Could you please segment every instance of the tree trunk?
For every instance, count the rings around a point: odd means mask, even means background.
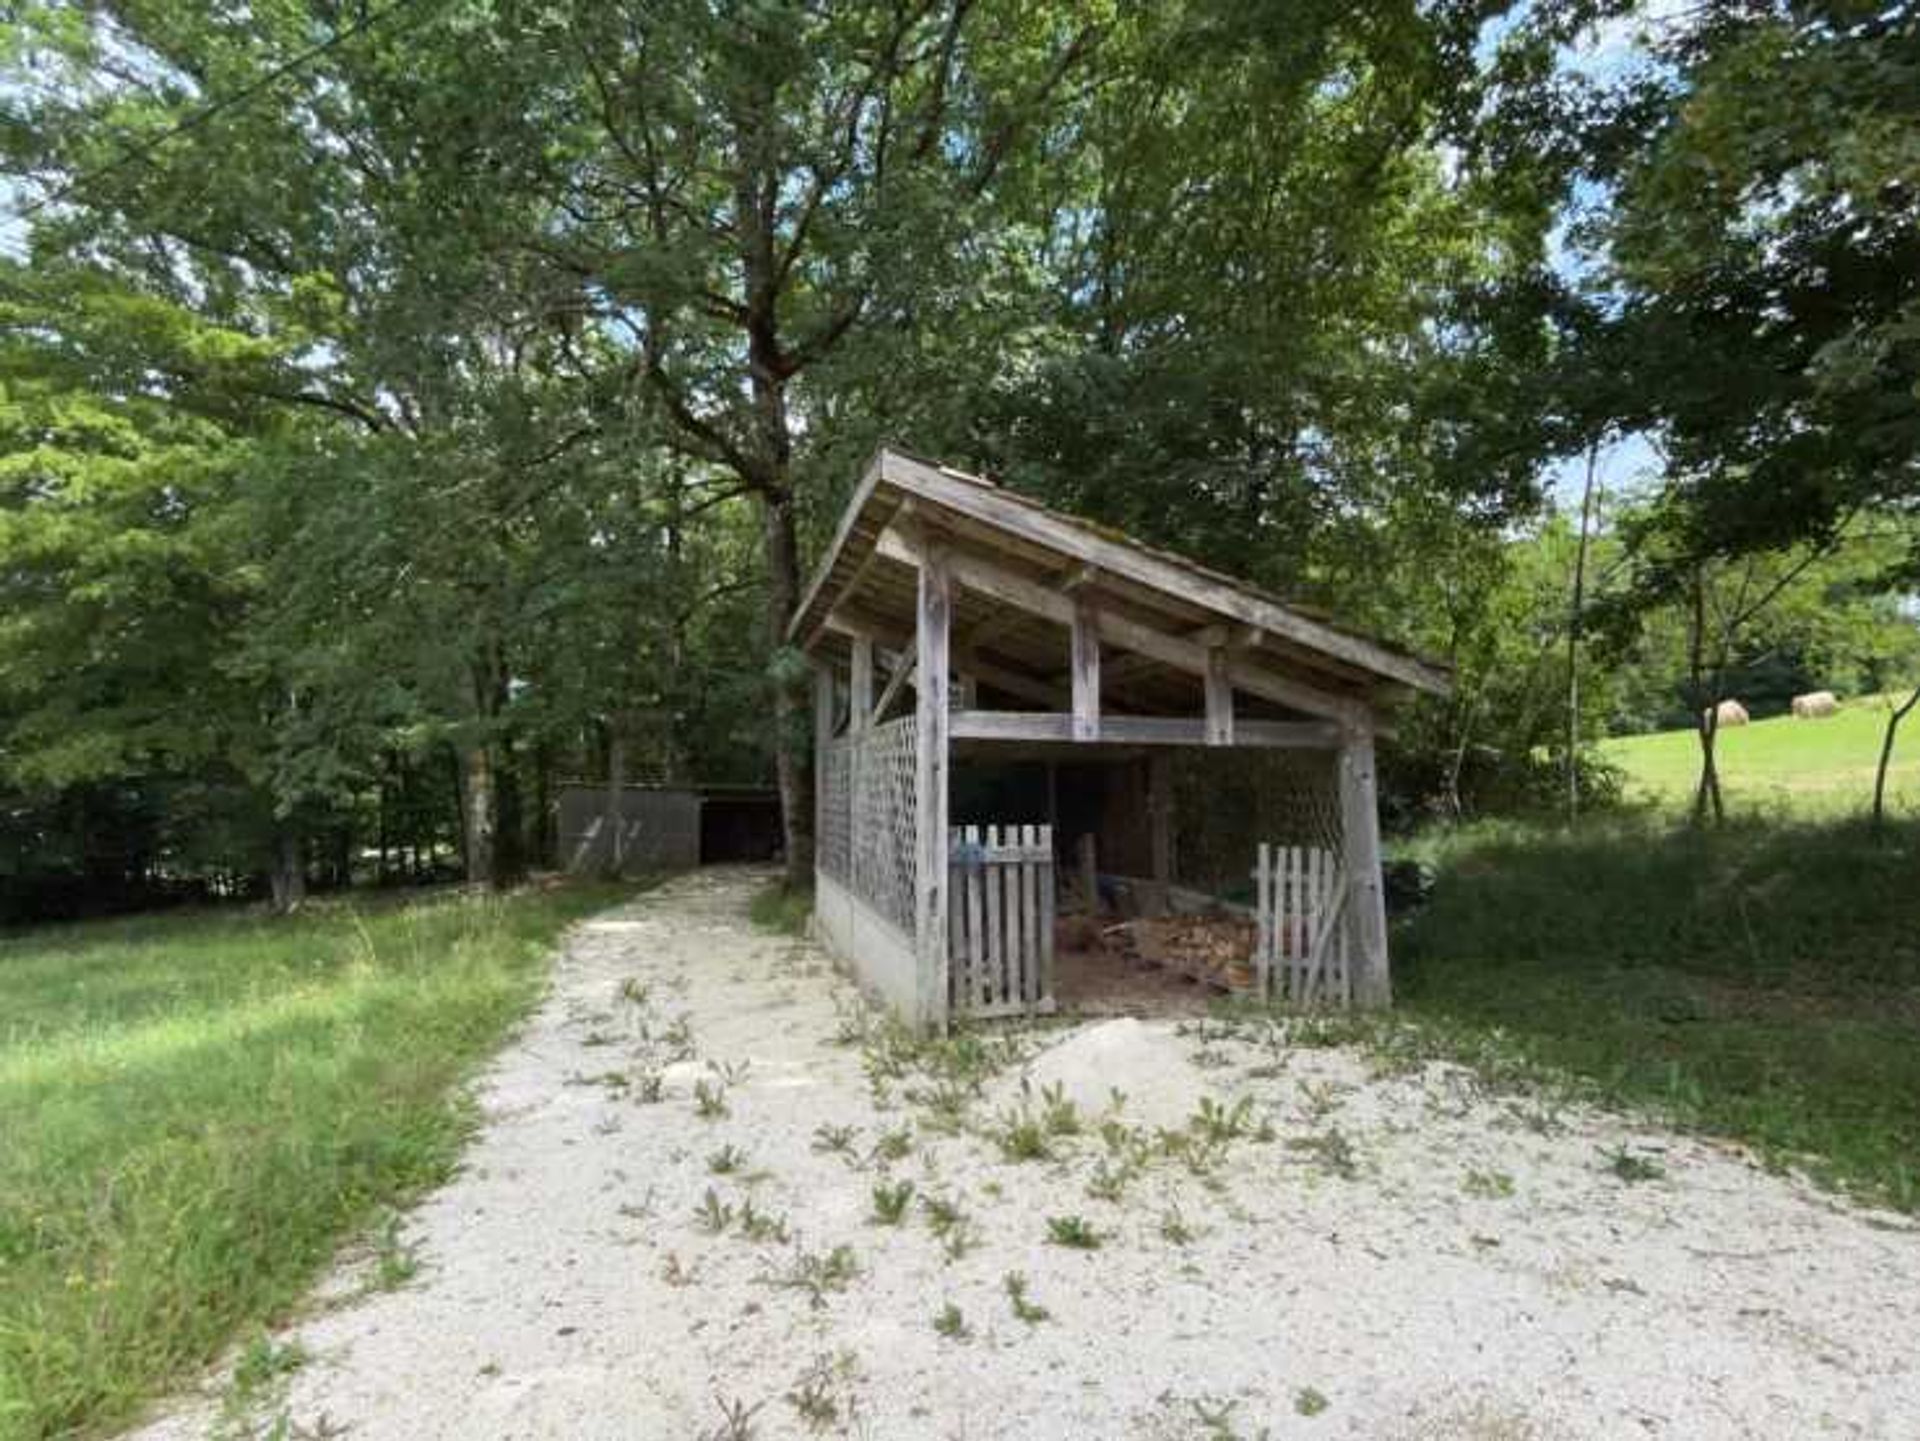
[[[1582,638],[1586,575],[1592,515],[1595,498],[1599,442],[1595,440],[1587,451],[1578,537],[1569,609],[1565,778],[1568,822],[1577,822],[1579,807],[1579,754],[1580,738],[1579,651]]]
[[[1885,794],[1887,778],[1895,746],[1897,731],[1901,723],[1920,700],[1920,685],[1916,687],[1906,701],[1891,712],[1884,731],[1882,744],[1877,764],[1872,809],[1872,825],[1876,832],[1884,829],[1885,815]]]
[[[782,826],[787,884],[798,887],[810,884],[813,864],[812,808],[805,742],[800,722],[803,709],[779,656],[786,646],[786,631],[798,604],[801,586],[797,538],[791,495],[784,494],[766,503],[765,538],[769,578],[768,623],[771,647],[776,779],[782,810]]]
[[[625,820],[623,802],[626,774],[627,745],[624,732],[615,718],[609,721],[607,753],[607,782],[602,825],[607,837],[601,852],[601,873],[609,879],[618,879],[624,871],[625,853]]]
[[[495,873],[497,806],[495,763],[491,747],[483,743],[468,745],[461,753],[463,782],[462,788],[462,831],[466,876],[469,884],[491,884]]]
[[[288,915],[298,910],[304,901],[306,893],[305,861],[303,840],[297,828],[289,820],[276,828],[273,862],[269,875],[271,906],[275,914]]]
[[[1690,682],[1701,750],[1701,770],[1692,809],[1692,818],[1696,825],[1703,822],[1710,810],[1716,824],[1724,819],[1724,805],[1718,777],[1715,751],[1718,721],[1719,684],[1708,685],[1704,667],[1705,599],[1705,577],[1696,569],[1693,585],[1689,641]]]

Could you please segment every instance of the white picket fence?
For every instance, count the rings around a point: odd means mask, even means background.
[[[1257,925],[1254,961],[1260,996],[1299,1005],[1350,1004],[1352,998],[1346,877],[1336,854],[1323,848],[1282,847],[1261,843],[1254,877],[1257,897]]]
[[[977,1018],[1048,1013],[1054,1009],[1053,981],[1055,892],[1051,826],[1042,825],[954,827],[949,841],[949,956],[950,1004],[953,1015]]]

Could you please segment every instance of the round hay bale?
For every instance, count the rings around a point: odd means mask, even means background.
[[[1713,710],[1716,730],[1747,725],[1750,720],[1749,712],[1741,703],[1733,699],[1722,700]]]
[[[1834,715],[1838,709],[1838,699],[1832,691],[1822,690],[1794,696],[1791,702],[1791,714],[1797,718],[1824,718]]]

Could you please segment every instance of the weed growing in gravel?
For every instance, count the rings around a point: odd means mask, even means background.
[[[910,1126],[902,1126],[881,1134],[872,1149],[869,1158],[884,1162],[891,1162],[903,1160],[912,1153],[913,1133]]]
[[[965,1341],[971,1338],[971,1330],[960,1308],[949,1300],[935,1315],[933,1323],[934,1330],[944,1338],[959,1341]]]
[[[1170,1209],[1163,1215],[1159,1229],[1162,1238],[1177,1246],[1186,1246],[1195,1239],[1195,1232],[1176,1207]]]
[[[832,1429],[844,1420],[853,1422],[859,1405],[852,1389],[858,1374],[857,1357],[848,1350],[836,1356],[820,1355],[802,1373],[785,1397],[809,1432],[820,1433]]]
[[[1634,1154],[1623,1145],[1603,1153],[1606,1161],[1606,1169],[1619,1180],[1630,1184],[1661,1180],[1666,1174],[1664,1166],[1653,1159]]]
[[[669,1059],[676,1062],[692,1060],[696,1055],[690,1018],[683,1013],[670,1022],[661,1037],[669,1052]]]
[[[852,1126],[823,1123],[815,1129],[811,1145],[811,1150],[821,1154],[833,1154],[849,1157],[853,1157],[858,1129]]]
[[[1014,1316],[1028,1325],[1036,1325],[1050,1319],[1050,1312],[1044,1307],[1032,1301],[1028,1293],[1028,1281],[1023,1272],[1007,1272],[1002,1281]]]
[[[801,1250],[795,1253],[786,1270],[769,1273],[762,1277],[763,1283],[784,1289],[805,1291],[813,1308],[824,1308],[828,1294],[843,1292],[859,1272],[857,1257],[850,1246],[841,1244],[824,1253]]]
[[[617,990],[617,998],[641,1010],[646,1009],[650,1003],[651,991],[648,985],[636,977],[628,977],[621,982]]]
[[[1086,1193],[1090,1198],[1116,1203],[1124,1198],[1125,1189],[1137,1173],[1133,1167],[1125,1165],[1111,1165],[1105,1160],[1098,1162],[1086,1186]]]
[[[753,1242],[773,1241],[783,1244],[790,1239],[789,1228],[785,1217],[760,1211],[749,1197],[741,1203],[738,1213],[738,1230],[742,1237]]]
[[[726,1098],[726,1089],[723,1084],[702,1079],[695,1082],[693,1093],[696,1115],[703,1119],[712,1120],[725,1118],[731,1114]]]
[[[1011,1162],[1048,1161],[1055,1157],[1049,1134],[1041,1122],[1025,1112],[1010,1111],[999,1117],[988,1133],[1005,1159]]]
[[[1482,1199],[1505,1199],[1513,1196],[1515,1189],[1513,1178],[1509,1174],[1498,1171],[1475,1170],[1469,1170],[1463,1183],[1463,1188],[1466,1194]]]
[[[378,1231],[375,1242],[375,1263],[373,1284],[378,1290],[388,1291],[397,1289],[413,1279],[421,1269],[417,1244],[404,1241],[401,1237],[402,1218],[396,1214],[389,1214]]]
[[[1288,1139],[1288,1148],[1307,1156],[1324,1171],[1345,1180],[1355,1179],[1358,1174],[1358,1162],[1350,1142],[1337,1128],[1309,1136]]]
[[[292,1375],[307,1363],[311,1355],[297,1342],[277,1343],[263,1331],[242,1350],[222,1399],[213,1430],[215,1441],[252,1435],[251,1417],[283,1395]]]
[[[1188,1124],[1188,1129],[1205,1141],[1222,1146],[1245,1137],[1268,1142],[1274,1137],[1270,1120],[1253,1118],[1253,1098],[1242,1096],[1231,1105],[1224,1105],[1210,1097],[1201,1098],[1196,1112]]]
[[[1238,1406],[1237,1400],[1206,1398],[1195,1398],[1190,1404],[1206,1441],[1240,1441],[1240,1435],[1233,1423],[1233,1414]]]
[[[1309,1386],[1300,1389],[1296,1394],[1294,1404],[1297,1414],[1309,1418],[1316,1416],[1328,1409],[1330,1403],[1327,1397],[1316,1388]]]
[[[1051,1217],[1047,1218],[1048,1240],[1053,1244],[1068,1248],[1089,1251],[1099,1249],[1104,1239],[1091,1223],[1077,1215]]]
[[[1059,1137],[1077,1136],[1083,1131],[1084,1125],[1078,1106],[1065,1095],[1063,1086],[1057,1083],[1042,1091],[1042,1123],[1048,1135]]]
[[[659,1070],[645,1069],[635,1073],[632,1083],[631,1097],[636,1104],[657,1104],[662,1100],[664,1092],[664,1075]]]
[[[948,1262],[959,1260],[978,1243],[978,1235],[970,1220],[952,1198],[936,1196],[924,1196],[921,1203],[928,1220],[929,1229],[940,1243]]]
[[[904,1180],[897,1183],[876,1185],[872,1191],[873,1210],[872,1219],[877,1224],[895,1226],[901,1223],[914,1195],[915,1187],[912,1181]]]
[[[732,1224],[736,1209],[730,1204],[722,1201],[714,1189],[710,1187],[705,1192],[703,1200],[695,1209],[695,1221],[700,1228],[711,1234],[721,1234]]]
[[[707,1159],[707,1167],[710,1173],[716,1175],[731,1175],[740,1172],[746,1163],[746,1153],[733,1144],[728,1143],[710,1154]]]
[[[675,1288],[683,1288],[693,1285],[698,1278],[698,1268],[697,1263],[691,1266],[685,1265],[676,1253],[669,1253],[662,1268],[662,1279],[668,1285]]]
[[[766,1403],[763,1401],[750,1406],[738,1398],[726,1398],[716,1395],[715,1402],[721,1414],[721,1422],[705,1436],[704,1441],[750,1441],[754,1434],[753,1419]]]

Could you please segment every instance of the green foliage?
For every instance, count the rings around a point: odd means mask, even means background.
[[[1462,833],[1428,853],[1439,869],[1432,899],[1395,937],[1396,994],[1406,1010],[1473,1052],[1479,1038],[1495,1032],[1523,1058],[1581,1079],[1607,1100],[1649,1105],[1693,1126],[1746,1140],[1821,1177],[1911,1210],[1920,1203],[1913,1157],[1920,1146],[1920,1066],[1911,1043],[1910,997],[1920,971],[1920,894],[1909,883],[1920,833],[1904,821],[1878,840],[1860,823],[1734,822],[1708,833],[1649,821],[1616,821],[1568,833],[1533,827],[1486,827]]]
[[[787,935],[802,936],[806,934],[813,908],[813,897],[810,889],[790,887],[783,882],[777,882],[756,893],[750,903],[750,916],[754,923],[764,929]]]
[[[0,1430],[27,1438],[124,1421],[144,1397],[206,1365],[238,1330],[285,1312],[330,1261],[342,1240],[449,1175],[473,1116],[456,1088],[538,995],[545,949],[565,923],[616,898],[611,890],[582,888],[486,900],[432,897],[360,910],[326,903],[279,925],[240,915],[179,915],[48,929],[0,939],[0,1007],[9,1019],[0,1060],[0,1258]],[[411,1260],[397,1239],[377,1247],[381,1277],[398,1281]],[[101,1177],[113,1178],[114,1206],[97,1205]]]

